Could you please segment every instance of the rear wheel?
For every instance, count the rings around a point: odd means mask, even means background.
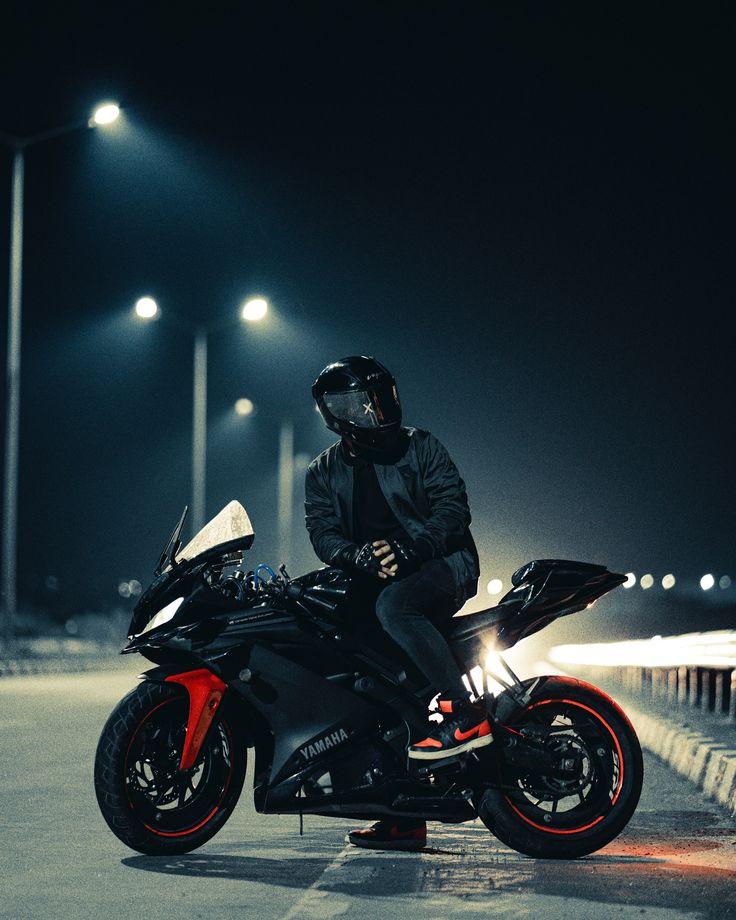
[[[627,824],[638,803],[643,779],[643,762],[638,739],[628,719],[616,703],[592,685],[574,680],[550,679],[526,707],[505,723],[517,732],[537,740],[555,764],[555,769],[547,771],[514,765],[500,753],[497,769],[497,785],[484,791],[478,802],[479,815],[495,836],[518,851],[531,856],[549,858],[574,858],[596,851],[614,839]]]
[[[245,777],[246,745],[239,731],[224,711],[218,712],[193,767],[185,772],[178,769],[185,736],[189,706],[188,696],[178,685],[144,682],[132,691],[118,704],[105,725],[97,748],[94,777],[96,793],[101,812],[111,830],[129,847],[147,854],[172,854],[189,852],[208,840],[224,825],[238,800]]]

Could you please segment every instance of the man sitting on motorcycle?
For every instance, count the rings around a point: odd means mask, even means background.
[[[483,703],[472,703],[453,654],[435,625],[451,617],[477,590],[479,567],[477,551],[468,527],[471,519],[464,482],[444,447],[430,432],[401,425],[402,417],[396,382],[388,370],[373,357],[351,356],[326,366],[313,385],[312,393],[326,425],[342,438],[312,461],[306,474],[306,524],[315,552],[324,563],[344,569],[360,582],[361,593],[375,604],[375,615],[386,633],[399,645],[440,694],[439,708],[444,720],[409,749],[409,757],[426,760],[443,758],[488,744],[492,736]],[[348,835],[356,846],[416,850],[426,845],[426,822],[387,820]]]

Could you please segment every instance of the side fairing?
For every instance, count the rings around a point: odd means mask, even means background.
[[[250,652],[246,677],[232,682],[233,687],[264,719],[274,733],[274,748],[270,774],[270,784],[274,784],[314,762],[317,758],[368,734],[376,729],[381,713],[377,706],[318,674],[261,645],[255,645]]]

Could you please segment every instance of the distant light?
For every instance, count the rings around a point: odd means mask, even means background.
[[[623,583],[623,588],[630,588],[635,585],[637,580],[635,574],[630,572],[626,574],[626,579]]]
[[[135,312],[140,318],[149,319],[156,317],[158,315],[159,311],[158,305],[154,298],[147,296],[139,298],[135,305]]]
[[[489,580],[487,587],[487,591],[489,595],[497,595],[501,593],[503,589],[503,584],[501,580],[496,578]]]
[[[714,576],[711,574],[705,574],[700,580],[700,587],[705,591],[710,590],[714,586],[715,582]]]
[[[549,650],[549,660],[557,664],[585,664],[609,667],[624,666],[651,667],[673,667],[684,665],[733,669],[736,664],[736,629],[670,636],[655,635],[651,640],[629,640],[617,642],[558,646]]]
[[[650,574],[646,574],[641,578],[640,583],[641,587],[645,590],[653,586],[654,582],[654,577]]]
[[[253,402],[247,398],[239,398],[235,404],[235,411],[238,416],[248,416],[253,413],[255,407]]]
[[[662,582],[662,587],[667,590],[671,588],[675,585],[676,581],[674,574],[668,574],[663,577]]]
[[[131,595],[129,581],[121,581],[118,586],[118,592],[121,597],[125,598],[129,598]]]
[[[116,103],[110,102],[99,104],[94,111],[91,120],[91,124],[101,126],[108,125],[116,121],[120,114],[120,108]]]
[[[730,587],[732,583],[731,578],[727,575],[723,575],[719,580],[719,587],[722,589],[726,589]]]
[[[259,298],[254,298],[246,301],[242,308],[242,319],[251,322],[259,321],[264,318],[268,310],[268,303],[265,299]]]

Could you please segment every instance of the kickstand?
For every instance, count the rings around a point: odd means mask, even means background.
[[[300,836],[303,836],[303,813],[300,808],[299,815],[299,830]]]

